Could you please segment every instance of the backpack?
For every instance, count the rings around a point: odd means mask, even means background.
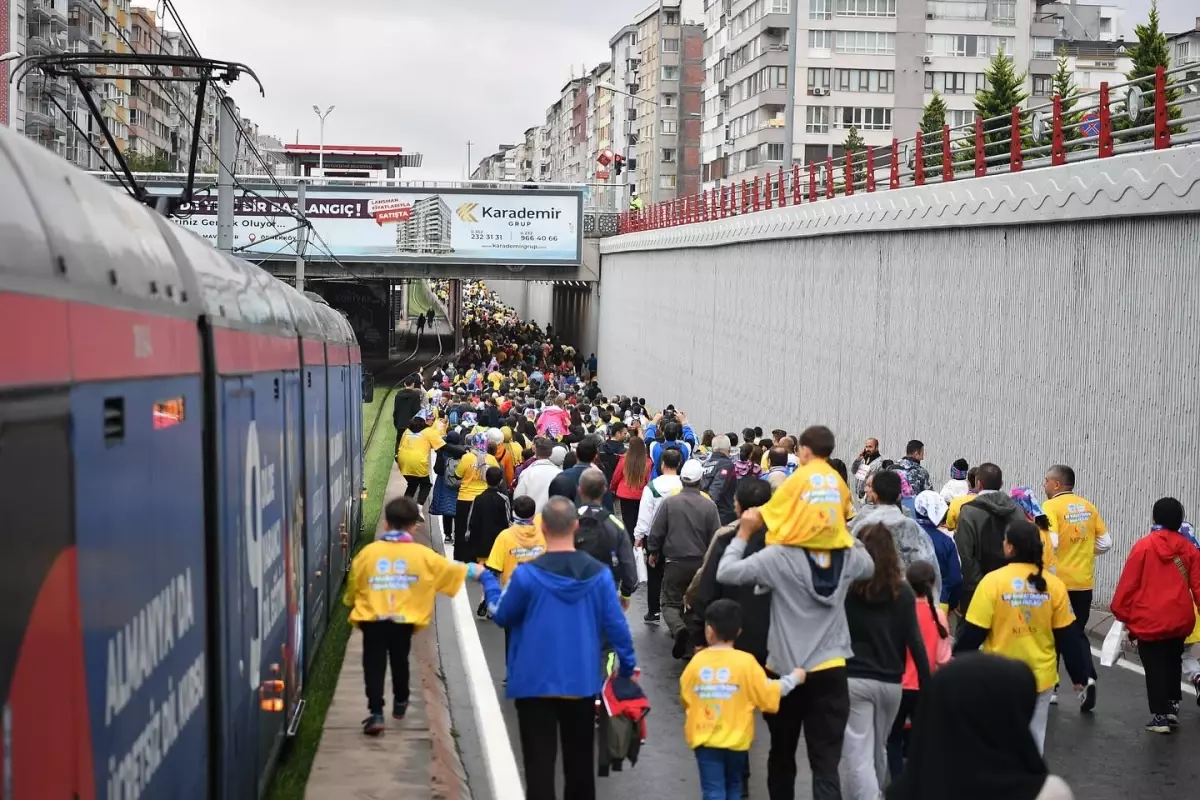
[[[457,471],[461,458],[448,457],[445,462],[443,476],[447,488],[456,490],[462,485],[462,479],[457,476]]]
[[[617,556],[619,543],[616,538],[619,529],[605,524],[612,514],[599,507],[588,507],[581,512],[579,519],[579,526],[575,535],[575,546],[577,550],[584,552],[615,570],[619,563]]]
[[[677,440],[673,441],[665,441],[661,443],[656,457],[654,463],[654,472],[661,475],[661,462],[663,454],[670,449],[677,450],[680,454],[682,460],[681,463],[686,462],[688,458],[688,453],[684,446],[683,442]]]
[[[600,447],[598,457],[599,466],[605,475],[608,482],[611,483],[615,474],[616,467],[620,458],[620,454],[613,452],[607,442]]]

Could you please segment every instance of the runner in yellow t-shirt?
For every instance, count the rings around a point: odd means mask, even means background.
[[[432,486],[430,478],[430,454],[445,445],[438,425],[429,425],[425,420],[426,411],[413,419],[401,437],[397,452],[396,460],[400,471],[406,481],[405,497],[416,497],[419,505],[424,505]]]
[[[1087,669],[1074,627],[1074,618],[1063,582],[1058,577],[1043,571],[1041,538],[1037,526],[1027,521],[1009,523],[1003,547],[1009,564],[985,575],[973,595],[955,647],[956,653],[979,649],[1021,661],[1033,671],[1039,696],[1030,728],[1041,751],[1043,747],[1050,700],[1057,680],[1057,658],[1061,653],[1078,691],[1086,680]]]
[[[486,562],[488,568],[499,574],[501,587],[506,587],[516,566],[538,558],[545,550],[545,538],[540,528],[534,524],[536,505],[532,497],[525,496],[514,499],[512,507],[514,516],[513,525],[499,533]]]

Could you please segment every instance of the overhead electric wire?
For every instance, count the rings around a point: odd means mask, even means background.
[[[63,116],[84,139],[100,159],[101,163],[109,170],[126,191],[132,193],[130,187],[126,184],[124,176],[114,168],[105,157],[103,152],[82,129],[71,114],[53,97],[53,93],[49,92],[47,96]]]
[[[350,275],[353,278],[362,281],[366,281],[366,278],[356,273],[337,258],[332,249],[312,224],[307,219],[310,236],[315,236],[319,244],[320,249],[332,260],[334,264]]]

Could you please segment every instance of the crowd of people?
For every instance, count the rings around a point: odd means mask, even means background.
[[[1001,465],[956,459],[943,483],[926,470],[924,442],[911,440],[898,460],[885,458],[878,439],[869,439],[848,466],[835,456],[835,433],[817,424],[794,436],[785,430],[696,431],[682,409],[651,410],[644,398],[604,393],[594,355],[584,358],[547,328],[520,319],[482,284],[466,284],[463,295],[467,349],[423,379],[413,376],[396,396],[397,463],[406,480],[405,496],[387,507],[388,532],[356,557],[346,600],[363,632],[370,735],[383,731],[383,667],[392,653],[396,714],[402,717],[408,673],[396,677],[396,652],[406,651],[412,627],[427,623],[434,592],[455,593],[467,577],[482,580],[486,593],[478,613],[506,629],[507,694],[517,708],[528,798],[554,798],[557,743],[561,740],[567,799],[595,797],[594,700],[613,694],[608,714],[639,697],[636,656],[625,612],[635,591],[646,587],[646,624],[665,623],[675,658],[689,661],[679,682],[687,742],[695,752],[704,799],[744,797],[756,709],[764,713],[770,734],[767,783],[771,800],[794,798],[799,740],[804,734],[814,799],[988,798],[1058,800],[1073,796],[1063,780],[1049,774],[1043,755],[1049,707],[1057,703],[1060,660],[1085,714],[1096,709],[1098,682],[1086,629],[1093,601],[1095,559],[1113,543],[1098,507],[1078,492],[1072,467],[1050,465],[1039,493],[1024,485],[1007,489]],[[1200,689],[1200,547],[1177,499],[1161,498],[1150,508],[1150,532],[1134,544],[1112,601],[1112,612],[1136,643],[1146,675],[1150,732],[1169,733],[1178,725],[1181,677]],[[427,499],[454,560],[413,553],[412,533]],[[377,631],[388,624],[409,630],[389,637]],[[366,669],[368,630],[375,665]]]

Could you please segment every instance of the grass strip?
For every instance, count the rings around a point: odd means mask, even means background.
[[[307,782],[321,738],[327,713],[333,697],[344,659],[351,630],[339,591],[334,603],[333,616],[306,681],[304,694],[306,705],[298,730],[281,758],[267,794],[268,800],[303,800]],[[368,434],[376,418],[382,413],[374,439],[364,457],[364,475],[368,496],[363,505],[362,526],[355,553],[374,538],[394,457],[392,446],[395,440],[395,429],[391,417],[392,398],[384,399],[385,391],[377,390],[374,401],[363,408],[364,437]]]

